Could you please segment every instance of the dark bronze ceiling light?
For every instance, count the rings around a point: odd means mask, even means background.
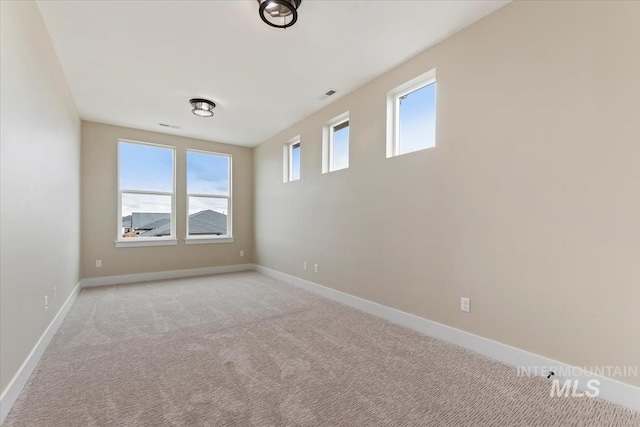
[[[193,107],[192,112],[195,115],[203,117],[210,117],[214,115],[213,110],[217,105],[213,102],[205,99],[194,98],[189,101],[192,107]]]
[[[301,3],[301,0],[257,0],[259,4],[259,13],[262,20],[267,24],[273,27],[280,28],[288,28],[296,23],[298,15],[297,10]]]

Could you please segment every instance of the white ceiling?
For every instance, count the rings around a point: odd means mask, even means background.
[[[329,88],[339,89],[331,102],[508,3],[504,1],[421,1],[383,0],[361,1],[331,0],[303,0],[297,25],[285,30],[270,28],[259,19],[256,0],[172,1],[38,1],[39,6],[66,75],[82,119],[253,147],[330,103],[317,99]],[[211,99],[218,104],[213,119],[193,116],[188,100],[195,97]],[[158,122],[182,126],[179,131],[160,127]]]

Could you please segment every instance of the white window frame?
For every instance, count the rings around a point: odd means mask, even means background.
[[[299,135],[289,140],[284,146],[283,149],[283,181],[284,183],[301,180],[302,174],[302,169],[301,165],[302,159],[300,155],[300,177],[296,179],[293,179],[293,150],[295,146],[300,146],[301,151],[301,139],[300,135]]]
[[[154,246],[177,245],[176,228],[176,147],[146,142],[124,139],[118,139],[117,150],[117,207],[118,211],[117,220],[117,233],[115,243],[115,247],[131,247]],[[120,143],[135,144],[172,150],[173,154],[172,174],[173,184],[172,192],[151,191],[124,189],[120,188]],[[171,235],[166,237],[139,237],[126,239],[122,237],[122,198],[123,194],[154,195],[171,196],[171,218],[170,227]]]
[[[435,68],[412,79],[388,92],[387,97],[387,139],[386,158],[394,157],[399,155],[399,125],[400,103],[400,98],[436,82],[436,70]],[[421,151],[425,149],[434,148],[432,147],[427,147],[416,151]]]
[[[322,169],[322,173],[334,172],[334,171],[347,169],[349,168],[349,164],[344,168],[338,169],[336,170],[334,166],[334,138],[335,128],[347,122],[351,125],[349,115],[349,111],[348,111],[328,121],[323,127],[323,148]],[[350,153],[350,140],[349,142],[349,155]]]
[[[187,149],[185,157],[186,162],[185,177],[187,191],[186,198],[186,231],[185,244],[201,244],[224,243],[233,243],[233,219],[232,196],[233,192],[232,177],[233,159],[231,154],[191,149]],[[188,153],[190,152],[211,155],[227,157],[229,160],[228,180],[229,184],[229,195],[217,194],[210,194],[188,193]],[[194,236],[190,236],[189,231],[189,205],[190,197],[208,198],[217,199],[227,199],[228,212],[227,213],[227,234],[218,236],[213,234],[209,235]]]

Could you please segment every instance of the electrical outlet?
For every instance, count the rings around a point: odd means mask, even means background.
[[[470,298],[462,297],[461,296],[460,305],[460,310],[466,312],[470,312]]]
[[[49,310],[48,309],[48,297],[46,294],[44,298],[45,306],[45,311]]]
[[[307,264],[306,260],[303,264],[303,268],[306,272],[307,268]]]
[[[96,260],[95,262],[95,266],[98,268],[102,267],[102,260]]]
[[[315,264],[314,267],[314,272],[317,273],[319,272],[319,264]]]
[[[57,300],[57,287],[54,287],[54,300]]]
[[[244,250],[240,250],[240,256],[243,257],[245,256],[245,254]]]

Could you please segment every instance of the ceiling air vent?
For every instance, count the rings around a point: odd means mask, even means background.
[[[162,123],[158,123],[159,126],[168,127],[168,128],[177,129],[181,129],[181,126],[177,125],[173,125]]]
[[[338,93],[338,90],[330,88],[321,96],[317,98],[320,100],[324,100]]]

